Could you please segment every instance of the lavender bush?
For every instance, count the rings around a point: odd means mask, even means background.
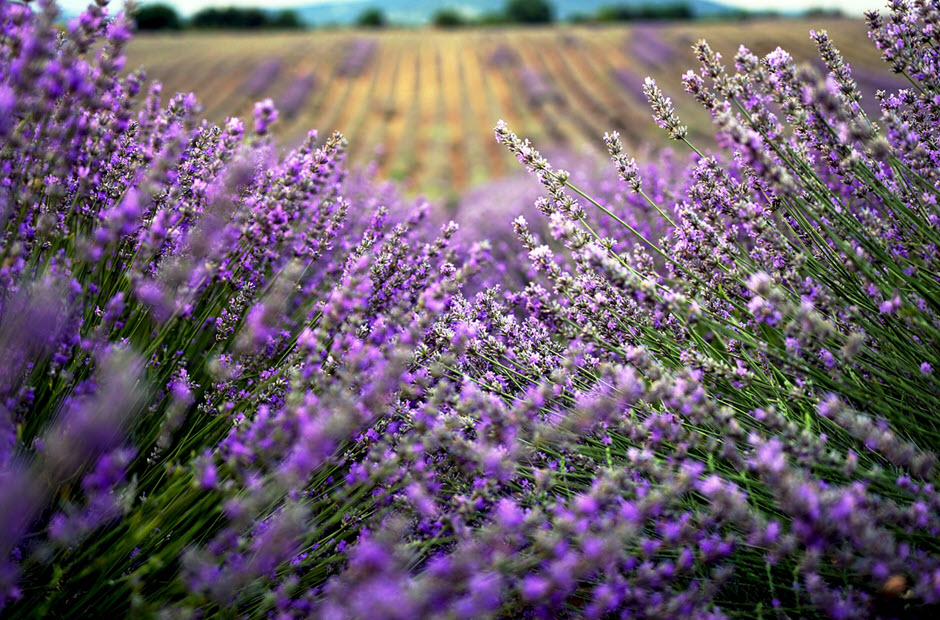
[[[279,58],[269,58],[258,64],[255,68],[245,79],[239,88],[253,98],[261,95],[267,91],[276,80],[282,69],[282,64]]]
[[[501,43],[494,48],[490,53],[487,59],[487,65],[495,68],[516,66],[520,61],[518,53],[510,46]]]
[[[350,42],[343,58],[336,68],[337,75],[349,77],[357,77],[367,68],[372,61],[376,53],[378,46],[376,39],[366,38],[356,38]]]
[[[317,89],[318,81],[315,73],[309,72],[294,78],[286,87],[277,102],[277,107],[280,113],[283,113],[286,118],[291,119],[295,117],[303,108],[312,94]]]
[[[635,59],[642,68],[649,69],[660,68],[673,62],[677,56],[677,50],[662,38],[658,27],[645,25],[633,28],[628,42],[630,57]]]
[[[552,239],[550,220],[541,216],[542,204],[540,185],[536,178],[523,173],[492,181],[463,193],[453,216],[461,225],[454,241],[467,246],[480,239],[487,239],[490,267],[473,278],[471,290],[476,291],[481,285],[498,286],[512,290],[525,288],[528,283],[541,279],[535,266],[527,257],[529,250],[519,243],[515,233],[510,227],[494,228],[494,222],[508,222],[522,215],[527,221],[529,230],[556,250],[564,250],[564,245]],[[620,218],[628,222],[648,239],[658,240],[665,232],[668,226],[644,198],[633,192],[625,181],[607,173],[607,168],[595,153],[555,150],[548,156],[569,171],[573,183],[586,190]],[[683,192],[688,185],[688,166],[665,151],[658,155],[656,163],[643,164],[642,173],[649,179],[646,192],[659,202],[673,199],[675,192]],[[618,225],[614,220],[596,222],[598,231],[613,239]],[[636,240],[621,239],[616,242],[616,251],[630,250]]]
[[[645,103],[646,99],[643,90],[643,78],[627,67],[610,68],[610,76],[625,92],[636,100]]]
[[[348,479],[349,463],[362,456],[362,434],[393,404],[438,308],[474,266],[445,249],[456,227],[429,230],[426,204],[404,202],[391,189],[345,172],[342,137],[336,134],[319,144],[314,132],[298,150],[278,155],[267,134],[278,114],[270,100],[258,103],[249,132],[237,118],[217,127],[198,119],[194,97],[178,95],[161,104],[159,84],[144,90],[141,73],[118,78],[130,30],[123,15],[110,20],[101,5],[93,5],[59,37],[54,2],[42,2],[38,13],[19,3],[3,2],[0,92],[2,127],[0,318],[2,449],[0,453],[0,604],[9,616],[45,614],[188,614],[233,608],[257,615],[273,609],[263,583],[275,590],[300,579],[298,611],[335,568],[366,518],[376,513],[373,482]]]
[[[695,46],[704,68],[684,75],[684,85],[714,117],[723,154],[700,153],[654,81],[644,85],[657,122],[691,155],[640,166],[612,133],[604,138],[618,174],[606,180],[591,167],[556,168],[500,122],[495,134],[541,182],[547,194],[512,225],[524,254],[458,237],[456,224],[437,225],[429,204],[401,199],[395,187],[345,170],[342,136],[310,137],[296,151],[279,152],[268,134],[279,113],[270,99],[258,103],[249,129],[236,118],[218,127],[200,119],[193,96],[162,96],[139,72],[120,77],[129,23],[97,2],[59,34],[53,2],[31,7],[0,0],[0,606],[5,616],[368,618],[587,617],[927,617],[940,604],[940,497],[937,472],[940,347],[938,162],[939,2],[892,3],[889,17],[869,16],[872,38],[911,88],[879,96],[881,119],[867,118],[852,74],[824,33],[813,33],[828,72],[796,66],[781,49],[761,59],[741,48],[730,72],[704,41]]]
[[[526,101],[529,106],[537,107],[545,103],[552,102],[563,104],[565,99],[555,88],[551,81],[547,78],[543,72],[531,67],[526,66],[521,69],[519,76],[520,81]]]

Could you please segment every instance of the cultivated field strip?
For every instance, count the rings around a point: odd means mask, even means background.
[[[460,49],[452,39],[441,46],[440,59],[442,120],[446,134],[446,160],[450,175],[449,184],[456,186],[463,186],[467,185],[468,169],[468,161],[465,146],[469,141],[464,133],[466,128],[464,120],[465,112],[471,106],[463,104],[466,100],[462,98],[463,84]]]
[[[436,144],[438,133],[442,130],[440,116],[440,75],[438,59],[439,42],[422,41],[420,47],[418,76],[419,84],[414,94],[417,98],[417,118],[410,133],[410,148],[405,152],[406,162],[403,174],[417,179],[436,176],[437,168],[435,160],[441,157]]]
[[[399,154],[412,112],[418,108],[414,104],[414,93],[419,83],[418,66],[418,51],[416,46],[401,46],[399,66],[383,127],[385,128],[383,141],[375,143],[382,146],[383,152],[381,170],[388,174],[390,165],[401,160]],[[371,142],[367,135],[362,138]]]
[[[467,187],[520,169],[516,161],[493,140],[492,128],[498,118],[546,152],[558,147],[601,149],[604,131],[620,130],[628,148],[667,146],[667,139],[650,118],[641,90],[644,76],[653,76],[673,101],[694,140],[710,147],[707,115],[681,89],[680,74],[697,65],[689,46],[703,35],[731,68],[739,43],[762,55],[782,46],[800,61],[816,57],[809,29],[827,29],[858,75],[870,101],[874,90],[898,83],[865,79],[880,62],[860,20],[827,19],[598,27],[564,27],[543,29],[326,31],[279,34],[198,34],[139,36],[130,47],[128,67],[146,66],[148,77],[163,82],[165,98],[178,91],[195,91],[210,120],[221,121],[232,115],[250,117],[255,100],[268,96],[279,102],[290,92],[293,81],[307,81],[287,98],[297,107],[272,127],[289,144],[300,142],[311,128],[319,129],[321,139],[337,128],[349,138],[349,157],[355,165],[376,161],[380,175],[408,181],[410,188],[435,196],[454,196]]]
[[[380,51],[380,67],[375,71],[376,81],[369,101],[364,102],[362,109],[363,113],[357,126],[343,131],[363,138],[350,143],[349,148],[350,157],[355,161],[362,161],[374,156],[377,145],[382,144],[390,119],[395,113],[393,96],[394,89],[401,65],[402,55],[401,48],[392,41],[387,41]]]
[[[472,51],[462,54],[463,80],[465,91],[463,110],[470,115],[466,120],[465,134],[468,138],[467,151],[472,154],[485,153],[485,159],[471,158],[470,163],[472,167],[471,183],[499,176],[504,172],[504,164],[503,149],[493,141],[476,139],[477,128],[485,126],[494,114],[498,114],[499,108],[492,93],[487,86],[484,75],[484,71],[479,61],[478,54]]]

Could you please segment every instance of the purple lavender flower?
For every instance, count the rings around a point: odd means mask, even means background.
[[[519,61],[518,53],[511,47],[504,44],[500,44],[495,47],[489,55],[487,61],[487,65],[494,67],[506,67],[516,65]]]
[[[263,61],[250,73],[243,83],[241,87],[249,96],[254,97],[261,95],[274,83],[282,69],[280,59],[272,58]]]
[[[378,44],[375,39],[367,38],[356,38],[350,41],[344,57],[336,69],[337,75],[348,77],[355,77],[361,74],[372,61],[378,48]]]
[[[651,71],[672,63],[676,56],[676,47],[663,40],[659,28],[648,26],[642,26],[631,29],[629,43],[629,56],[636,59],[644,71]]]
[[[426,201],[407,200],[368,171],[346,171],[343,136],[310,134],[298,148],[281,151],[268,135],[278,112],[272,100],[259,101],[249,137],[242,121],[202,122],[193,95],[170,97],[121,70],[128,25],[96,3],[60,31],[54,2],[35,10],[0,2],[0,102],[15,120],[0,129],[0,514],[0,604],[10,615],[206,615],[223,606],[236,615],[294,617],[722,617],[774,609],[808,615],[879,615],[897,599],[912,608],[940,603],[936,474],[937,342],[937,138],[935,17],[926,4],[893,3],[891,17],[868,17],[879,49],[916,86],[881,96],[878,125],[863,116],[852,75],[826,36],[815,33],[828,75],[797,65],[781,50],[761,59],[742,47],[728,69],[706,43],[695,45],[703,67],[682,80],[716,122],[721,152],[699,151],[655,83],[645,85],[656,119],[690,155],[659,153],[655,164],[637,163],[613,133],[604,139],[617,170],[605,173],[585,154],[543,154],[500,122],[495,133],[536,179],[488,187],[459,205],[464,230]],[[378,40],[356,39],[336,73],[354,78],[373,60]],[[519,68],[533,92],[556,90]]]
[[[559,103],[563,102],[564,98],[554,87],[544,73],[536,69],[527,66],[522,68],[520,74],[520,78],[527,103],[532,106],[538,106],[548,102],[555,102]]]
[[[265,135],[270,125],[278,119],[278,112],[272,99],[268,98],[255,104],[254,111],[254,130],[257,135]]]
[[[288,119],[295,117],[306,103],[312,93],[317,87],[318,83],[316,75],[313,72],[293,78],[277,101],[277,107],[284,115]]]

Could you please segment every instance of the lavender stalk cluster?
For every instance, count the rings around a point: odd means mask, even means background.
[[[240,89],[246,92],[253,97],[261,96],[270,89],[272,85],[277,79],[283,68],[280,60],[276,58],[270,58],[264,60],[256,66],[254,70],[248,75],[242,83]]]
[[[373,59],[378,48],[378,43],[375,39],[369,38],[356,38],[350,42],[343,58],[336,69],[337,75],[349,77],[358,77],[369,66]]]
[[[655,117],[683,150],[643,164],[612,133],[602,137],[614,166],[604,172],[583,155],[543,155],[500,121],[495,135],[535,178],[530,187],[467,197],[456,216],[469,224],[461,231],[428,202],[404,199],[394,185],[346,167],[344,137],[311,132],[298,148],[280,151],[270,134],[281,113],[272,98],[259,101],[249,121],[206,122],[193,95],[170,95],[122,65],[130,21],[98,1],[60,31],[54,1],[31,6],[0,0],[0,609],[5,617],[534,618],[927,617],[940,606],[940,435],[935,418],[940,406],[940,230],[938,1],[891,2],[889,16],[869,15],[872,39],[911,87],[877,94],[880,117],[869,117],[859,82],[825,33],[813,33],[825,68],[797,66],[782,49],[760,58],[742,47],[729,68],[704,41],[694,47],[703,67],[682,77],[686,89],[713,117],[722,151],[702,153],[691,142],[669,99],[651,81],[645,86]],[[508,233],[484,240],[502,216]]]
[[[282,112],[287,119],[291,119],[297,116],[301,111],[311,96],[316,90],[318,86],[318,79],[315,73],[310,72],[295,77],[285,88],[276,102],[278,110]]]
[[[564,102],[564,97],[554,86],[544,73],[534,68],[526,66],[521,69],[519,76],[525,98],[529,106],[537,107],[550,102],[554,102],[560,104]]]
[[[630,57],[636,59],[638,65],[644,67],[661,68],[675,61],[677,56],[677,51],[675,47],[663,39],[660,29],[654,26],[642,25],[632,29],[628,48]]]

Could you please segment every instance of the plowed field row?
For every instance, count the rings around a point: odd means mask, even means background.
[[[129,67],[145,66],[149,77],[163,82],[166,96],[178,91],[195,91],[211,120],[221,121],[230,115],[250,116],[255,95],[248,82],[267,66],[275,68],[265,92],[276,101],[300,77],[312,78],[313,85],[294,115],[273,127],[287,143],[297,143],[314,127],[324,136],[338,128],[350,141],[349,157],[355,165],[376,159],[381,175],[408,180],[412,188],[434,196],[455,195],[469,186],[519,168],[509,154],[493,143],[492,127],[500,117],[541,148],[600,148],[603,131],[619,130],[632,149],[644,143],[665,147],[666,139],[652,121],[639,94],[642,78],[651,74],[674,100],[694,139],[708,141],[708,118],[681,89],[680,74],[696,64],[688,45],[699,38],[706,38],[731,67],[739,43],[762,55],[781,45],[800,61],[815,58],[808,30],[826,28],[852,65],[867,70],[880,66],[878,55],[865,36],[864,23],[855,19],[744,22],[631,27],[468,30],[456,31],[415,30],[310,32],[285,34],[198,34],[139,36],[129,50]],[[371,50],[359,72],[338,69],[355,48]]]

